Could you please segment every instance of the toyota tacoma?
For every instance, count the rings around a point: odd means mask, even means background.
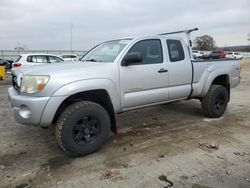
[[[12,71],[13,87],[9,88],[9,95],[15,118],[19,123],[38,126],[45,128],[55,124],[55,133],[58,144],[68,154],[74,156],[81,156],[92,153],[100,149],[109,136],[111,132],[117,133],[116,114],[130,110],[176,101],[190,99],[197,99],[201,101],[202,110],[205,116],[211,118],[217,118],[223,115],[230,99],[230,88],[236,87],[240,81],[240,62],[236,60],[194,60],[192,53],[192,45],[189,34],[197,28],[193,29],[134,38],[128,38],[104,42],[96,46],[83,56],[79,62],[44,65],[17,69]],[[187,41],[174,34],[184,33],[187,37]]]

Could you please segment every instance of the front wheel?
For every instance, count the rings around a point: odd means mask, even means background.
[[[227,107],[229,95],[228,97],[228,91],[224,86],[220,85],[211,85],[211,86],[208,92],[204,98],[202,98],[201,102],[202,110],[205,116],[212,118],[216,118],[221,117],[224,113]]]
[[[87,101],[82,101],[74,103],[66,108],[59,118],[56,125],[56,137],[57,141],[60,146],[64,151],[66,153],[73,156],[81,156],[89,154],[99,150],[108,137],[110,132],[111,123],[109,115],[105,109],[100,105],[96,103]]]

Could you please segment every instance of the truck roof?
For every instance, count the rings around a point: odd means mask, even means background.
[[[171,39],[184,40],[182,39],[184,38],[180,37],[165,35],[161,35],[157,34],[159,35],[144,35],[133,37],[125,38],[121,38],[115,39],[104,41],[105,42],[110,42],[120,40],[124,40],[124,41],[128,40],[132,42],[132,41],[137,40],[143,39],[158,38],[162,38],[166,39],[165,38]]]

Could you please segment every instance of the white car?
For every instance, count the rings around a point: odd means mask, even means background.
[[[204,54],[204,52],[196,50],[193,50],[192,53],[193,53],[193,57],[196,59],[197,58],[201,58]]]
[[[75,54],[63,54],[59,56],[66,61],[78,61],[79,59],[79,57]]]
[[[227,52],[226,54],[226,58],[233,59],[242,59],[243,57],[240,53],[236,52]]]
[[[38,65],[42,65],[46,63],[59,63],[65,61],[60,57],[55,55],[49,54],[20,54],[15,63],[14,62],[12,67],[15,68],[30,66]]]

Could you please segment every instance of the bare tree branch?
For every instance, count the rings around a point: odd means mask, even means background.
[[[29,48],[27,44],[22,44],[18,43],[18,44],[15,48],[14,46],[14,50],[21,51],[26,50],[30,49]]]
[[[204,35],[202,36],[196,37],[194,40],[194,49],[201,50],[213,50],[215,47],[215,40],[213,39],[214,38],[208,35]]]

